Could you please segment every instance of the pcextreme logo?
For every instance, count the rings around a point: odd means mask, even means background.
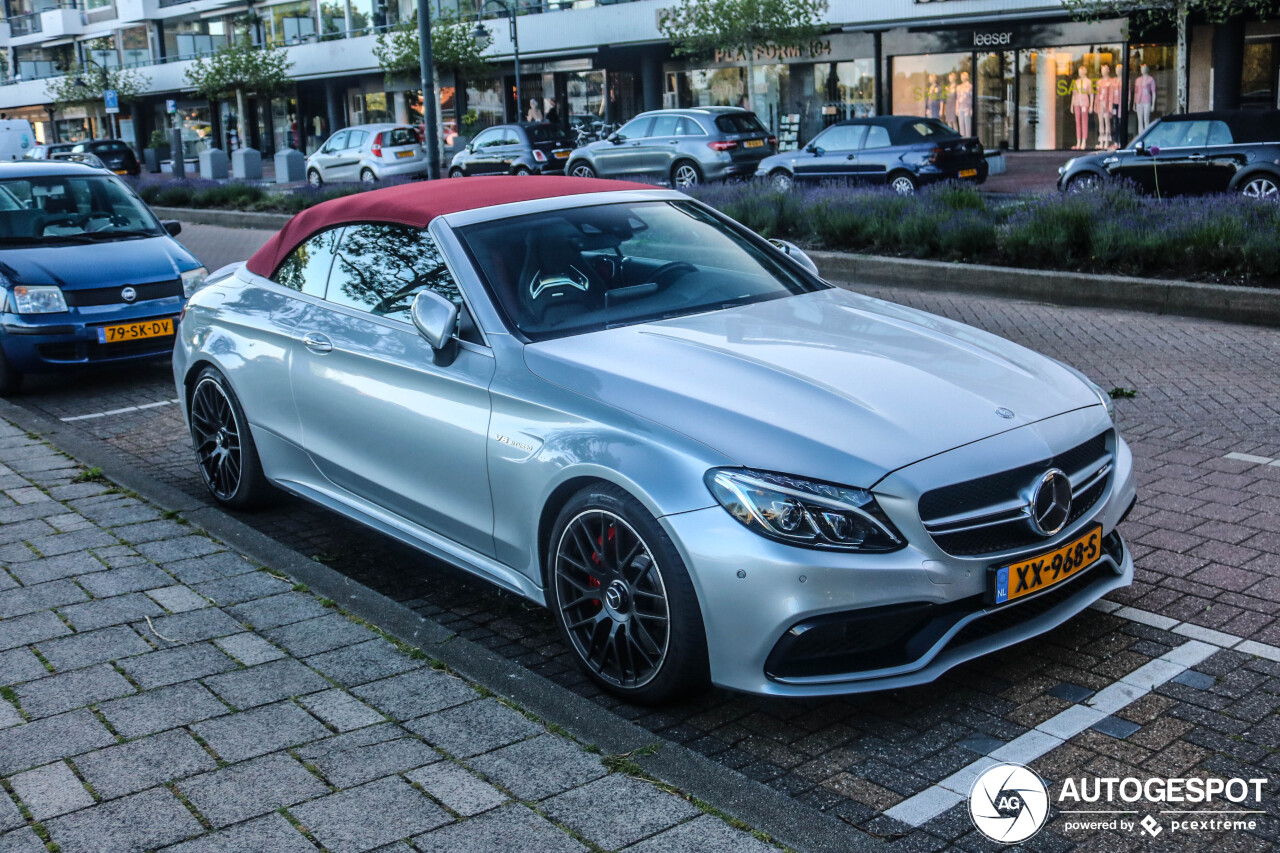
[[[1045,824],[1049,810],[1049,798],[1046,785],[1036,773],[1023,765],[1004,763],[993,766],[978,776],[971,790],[969,801],[970,815],[977,829],[993,841],[1009,844],[1025,841],[1037,833]]]

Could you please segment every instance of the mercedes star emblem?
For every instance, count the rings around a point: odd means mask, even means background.
[[[999,407],[994,411],[997,415],[1005,419],[1012,419],[1014,416],[1014,411],[1004,407]]]
[[[1030,519],[1033,528],[1044,537],[1052,536],[1060,531],[1065,525],[1069,517],[1072,501],[1072,491],[1069,479],[1063,471],[1055,468],[1044,473],[1032,487],[1029,503]]]

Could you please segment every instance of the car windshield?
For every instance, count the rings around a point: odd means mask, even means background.
[[[715,124],[720,131],[726,133],[763,133],[767,132],[756,115],[750,112],[742,112],[738,113],[729,113],[715,118]]]
[[[536,143],[561,141],[569,139],[568,134],[555,124],[543,124],[539,125],[526,126],[526,132],[531,143]]]
[[[690,202],[642,202],[578,207],[487,222],[459,229],[464,243],[506,320],[528,339],[535,341],[737,306],[822,289],[825,285],[783,260],[761,240]]]
[[[0,246],[78,243],[156,236],[164,233],[154,215],[129,188],[115,177],[96,175],[60,175],[17,178],[0,181]]]
[[[931,141],[943,138],[957,138],[961,134],[936,119],[921,119],[904,124],[900,130],[901,144],[923,141]]]

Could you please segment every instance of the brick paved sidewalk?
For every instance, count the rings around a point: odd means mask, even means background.
[[[268,569],[260,568],[177,518],[114,488],[53,448],[0,420],[0,785],[0,851],[86,853],[163,849],[182,853],[332,851],[601,851],[768,851],[776,849],[656,785],[633,776],[626,756],[601,756],[382,635]]]

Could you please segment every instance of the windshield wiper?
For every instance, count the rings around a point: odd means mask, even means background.
[[[94,240],[100,237],[119,238],[133,238],[159,236],[157,232],[137,229],[105,229],[100,231],[86,232],[81,235],[74,235]]]

